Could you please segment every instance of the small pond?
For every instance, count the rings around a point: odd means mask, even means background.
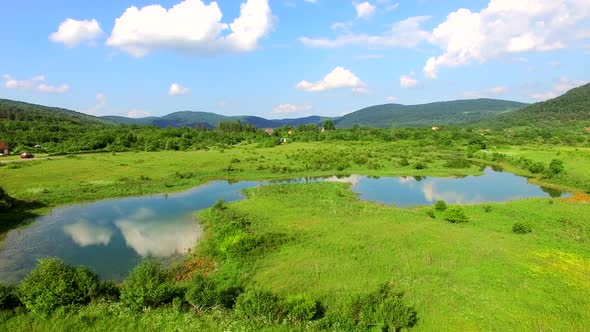
[[[19,282],[36,265],[37,259],[48,256],[56,256],[71,264],[88,266],[106,279],[122,280],[145,255],[169,259],[182,255],[192,248],[201,235],[202,229],[194,219],[194,212],[211,206],[219,199],[233,201],[244,198],[240,190],[270,183],[266,181],[244,181],[233,183],[225,181],[215,181],[181,193],[114,199],[53,209],[50,215],[38,217],[30,227],[9,231],[0,250],[0,281],[13,284]],[[551,189],[544,188],[528,183],[526,178],[488,168],[482,176],[470,176],[458,178],[406,177],[370,177],[357,175],[316,179],[300,179],[285,182],[329,181],[350,183],[353,191],[358,193],[360,199],[398,206],[430,205],[441,199],[450,204],[466,204],[507,201],[532,197],[562,197],[564,193]]]

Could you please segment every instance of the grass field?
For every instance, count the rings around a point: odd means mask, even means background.
[[[444,212],[435,212],[435,219],[429,216],[430,207],[403,209],[357,200],[346,183],[308,183],[265,186],[247,190],[247,199],[229,204],[230,208],[249,218],[253,231],[259,234],[285,234],[289,241],[238,268],[231,262],[217,261],[214,275],[236,277],[248,288],[265,288],[282,295],[307,294],[318,299],[326,306],[327,314],[339,310],[354,294],[364,294],[384,283],[393,284],[416,309],[419,319],[414,329],[420,331],[500,331],[504,330],[549,331],[585,331],[590,317],[590,204],[562,199],[533,199],[504,203],[463,206],[470,222],[455,225],[443,220]],[[426,147],[385,144],[344,146],[336,143],[295,143],[272,148],[241,146],[227,150],[181,152],[129,153],[77,156],[10,164],[0,167],[0,185],[19,200],[41,202],[34,211],[43,213],[53,206],[104,198],[181,190],[214,179],[272,179],[341,174],[445,176],[480,173],[480,167],[449,168],[444,165],[447,160],[462,157],[460,150],[435,151]],[[169,306],[134,314],[117,303],[94,303],[69,312],[59,312],[50,318],[37,318],[28,314],[0,316],[0,330],[60,331],[69,330],[150,331],[227,330],[293,330],[293,326],[238,319],[232,312],[217,310],[201,315],[191,311],[181,313]],[[567,172],[547,181],[559,187],[584,190],[590,174],[585,168],[590,162],[590,149],[513,147],[496,151],[547,163],[556,157],[563,160]],[[512,228],[517,222],[529,225],[533,232],[523,235],[514,234]],[[202,255],[206,242],[201,242],[194,254]],[[316,330],[314,323],[295,328]],[[507,168],[522,174],[529,174],[505,164]],[[427,166],[417,170],[418,162]]]

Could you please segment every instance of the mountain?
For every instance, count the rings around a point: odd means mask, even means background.
[[[533,124],[540,125],[549,125],[553,126],[560,125],[569,126],[574,122],[585,122],[587,126],[590,119],[590,83],[570,90],[561,96],[542,102],[532,104],[515,112],[504,114],[496,118],[488,120],[489,124],[501,127],[525,126]]]
[[[483,119],[493,117],[505,112],[510,112],[526,106],[527,104],[511,101],[491,99],[476,99],[472,100],[460,100],[414,105],[387,104],[368,107],[343,116],[335,120],[335,124],[337,128],[348,128],[355,125],[373,127],[422,127],[436,125],[456,125],[477,122]]]
[[[225,116],[213,113],[203,112],[182,111],[172,113],[161,117],[129,118],[117,116],[105,116],[101,118],[120,123],[125,124],[154,125],[161,128],[170,127],[194,127],[198,125],[208,128],[216,128],[218,123],[222,121],[226,122],[231,121],[240,121],[245,124],[249,124],[254,125],[258,128],[274,128],[281,127],[286,125],[291,126],[297,126],[301,124],[321,124],[328,117],[311,116],[302,118],[290,119],[269,119],[253,116]]]
[[[0,99],[0,119],[16,121],[31,122],[37,121],[49,124],[66,123],[76,125],[113,125],[115,122],[105,119],[66,109],[39,105],[4,99]]]

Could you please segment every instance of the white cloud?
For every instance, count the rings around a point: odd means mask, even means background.
[[[106,98],[104,94],[100,93],[99,92],[96,96],[97,104],[93,107],[91,109],[87,110],[87,113],[90,114],[95,115],[99,113],[103,110],[106,105]]]
[[[297,113],[310,110],[312,107],[310,104],[298,105],[291,104],[285,103],[287,104],[281,104],[275,107],[271,112],[271,114],[278,114],[293,113]]]
[[[182,86],[176,83],[174,83],[170,86],[168,94],[171,96],[184,95],[190,94],[190,89]]]
[[[336,67],[333,71],[327,74],[322,80],[315,82],[311,82],[304,80],[298,83],[295,87],[309,92],[317,92],[332,89],[343,88],[347,87],[354,88],[363,88],[366,84],[357,77],[353,72],[342,67]]]
[[[490,89],[488,90],[493,94],[502,94],[508,91],[508,87],[504,86],[498,86]]]
[[[354,4],[357,15],[358,18],[369,19],[373,17],[375,13],[377,7],[368,2],[363,2],[361,3]]]
[[[139,110],[133,110],[128,112],[127,117],[134,118],[138,118],[147,117],[151,115],[151,113]]]
[[[31,90],[35,90],[40,92],[49,93],[64,93],[68,91],[70,87],[66,84],[56,85],[51,85],[44,83],[47,79],[43,76],[36,76],[30,79],[24,80],[17,80],[13,78],[9,75],[4,75],[5,87],[9,89]]]
[[[401,75],[399,81],[400,81],[400,85],[404,88],[411,88],[416,86],[420,82],[414,77],[415,75],[413,72],[409,75]]]
[[[588,83],[588,81],[580,80],[572,80],[566,77],[561,77],[558,82],[555,83],[551,91],[543,92],[535,92],[530,94],[530,98],[537,100],[542,100],[540,101],[551,99],[559,96],[574,88]]]
[[[91,41],[100,37],[103,33],[98,22],[94,19],[90,20],[82,20],[80,21],[68,18],[60,24],[58,30],[50,35],[49,39],[54,42],[64,44],[68,47],[74,47],[85,41]]]
[[[309,47],[326,48],[334,48],[353,45],[374,48],[400,47],[409,48],[413,47],[424,41],[429,39],[430,35],[428,31],[422,30],[421,24],[431,17],[425,16],[417,16],[411,17],[402,21],[395,23],[390,30],[380,35],[374,35],[346,33],[339,36],[333,39],[325,38],[317,38],[301,37],[299,40],[305,45]]]
[[[390,96],[386,98],[386,101],[389,102],[395,102],[399,99],[398,98],[394,96]]]
[[[365,87],[356,87],[352,89],[353,92],[361,94],[367,94],[371,91]]]
[[[117,18],[113,31],[105,44],[120,49],[134,57],[142,57],[151,51],[160,50],[177,51],[190,54],[201,55],[207,55],[226,52],[245,52],[254,50],[258,45],[258,41],[269,33],[273,24],[273,17],[267,0],[248,0],[240,5],[240,15],[230,24],[221,22],[222,14],[216,2],[211,2],[208,6],[200,0],[185,0],[167,10],[159,5],[151,5],[139,9],[135,6],[129,7],[121,17]]]
[[[317,0],[304,0],[305,2],[312,3],[317,3]]]
[[[94,245],[108,245],[113,235],[113,231],[105,227],[91,224],[86,220],[81,220],[73,224],[70,224],[63,226],[63,231],[71,237],[73,241],[77,243],[79,246],[84,247]]]
[[[515,53],[548,51],[562,48],[579,36],[576,32],[579,28],[578,24],[590,15],[590,6],[587,0],[491,0],[486,8],[480,12],[472,12],[464,7],[448,15],[447,20],[435,28],[429,41],[443,50],[443,54],[429,58],[423,70],[427,77],[436,78],[440,67],[452,67],[469,64],[473,61],[483,62],[498,56]]]

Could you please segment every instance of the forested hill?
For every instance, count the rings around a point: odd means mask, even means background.
[[[253,116],[225,116],[213,113],[205,112],[182,111],[173,113],[160,117],[153,117],[139,118],[135,119],[117,116],[105,116],[102,118],[125,124],[154,125],[161,128],[170,127],[178,128],[181,127],[193,127],[198,126],[211,129],[216,128],[219,122],[241,121],[244,124],[254,125],[258,128],[278,128],[286,125],[291,126],[314,124],[320,125],[327,117],[311,116],[302,118],[290,119],[269,119]]]
[[[488,121],[488,125],[500,127],[508,127],[529,126],[533,124],[539,125],[562,126],[571,126],[578,122],[585,122],[586,126],[590,125],[590,83],[582,86],[575,88],[560,96],[543,102],[532,104],[518,111],[502,115],[497,118]]]
[[[74,111],[61,108],[44,106],[17,101],[4,99],[0,99],[0,120],[7,120],[29,122],[37,122],[49,125],[58,125],[62,124],[67,125],[100,125],[115,124],[112,121]]]
[[[334,121],[337,127],[342,128],[347,128],[356,125],[372,127],[426,127],[436,125],[454,125],[471,123],[480,121],[495,116],[504,112],[514,111],[527,105],[519,102],[491,99],[475,99],[473,100],[461,100],[414,105],[387,104],[369,107],[360,110],[346,115]]]

